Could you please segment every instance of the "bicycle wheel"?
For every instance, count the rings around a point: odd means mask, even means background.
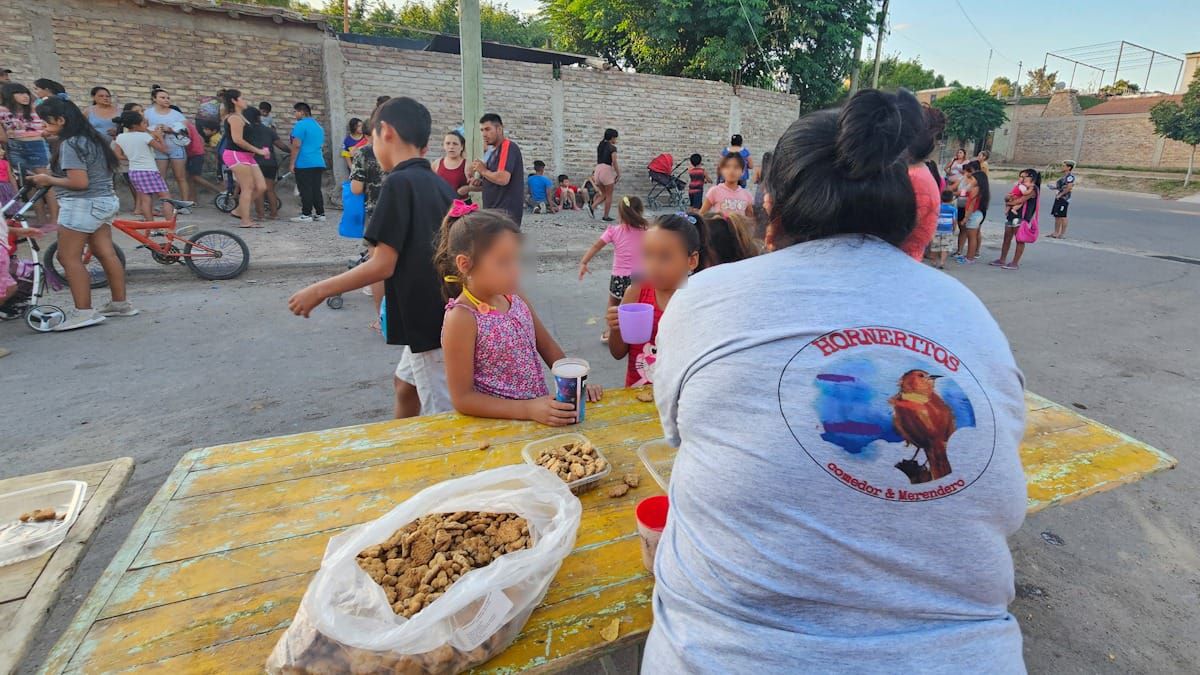
[[[85,245],[84,254],[86,266],[90,279],[90,285],[92,289],[102,288],[108,285],[108,281],[99,260],[90,254],[90,250]],[[56,276],[62,283],[67,284],[66,275],[59,264],[57,258],[57,241],[48,247],[43,255],[43,266]],[[126,265],[126,258],[121,248],[114,243],[113,246],[123,270]]]
[[[213,202],[215,207],[219,210],[225,213],[230,213],[236,209],[238,202],[237,198],[231,193],[227,192],[223,192],[216,195]]]
[[[225,280],[237,277],[247,269],[250,258],[248,246],[242,239],[233,233],[221,230],[209,230],[197,234],[183,249],[185,264],[199,277],[209,280]]]

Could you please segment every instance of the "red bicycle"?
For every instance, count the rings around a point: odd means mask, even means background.
[[[182,262],[196,275],[207,280],[228,280],[240,275],[248,268],[250,257],[248,246],[240,237],[228,231],[216,229],[198,232],[191,238],[184,236],[176,226],[176,214],[168,220],[145,221],[114,219],[111,226],[141,243],[138,247],[148,249],[155,261],[165,265]],[[93,289],[106,286],[108,281],[98,260],[94,259],[89,250],[85,248],[84,257]],[[48,247],[43,256],[43,264],[61,279],[67,279],[57,260],[57,241]],[[171,204],[176,210],[192,206],[194,202],[170,199],[159,200]],[[113,243],[122,268],[125,264],[125,253]]]

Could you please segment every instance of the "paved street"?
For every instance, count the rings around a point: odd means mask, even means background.
[[[1200,305],[1200,266],[1150,257],[1154,254],[1200,258],[1200,205],[1080,188],[1073,201],[1070,241],[1043,240],[1030,247],[1019,273],[978,265],[947,270],[982,297],[1008,335],[1030,389],[1177,456],[1179,469],[1031,517],[1013,540],[1019,596],[1012,609],[1024,628],[1027,664],[1033,673],[1186,672],[1200,661],[1200,645],[1184,636],[1200,635],[1200,509],[1194,497],[1200,474],[1195,438],[1200,436],[1200,350],[1195,341],[1195,308]],[[179,456],[193,447],[386,419],[391,413],[391,372],[397,356],[368,327],[371,299],[352,293],[340,312],[321,307],[307,322],[285,312],[289,292],[336,269],[352,244],[313,229],[313,252],[296,254],[329,266],[252,267],[240,280],[203,282],[180,268],[147,268],[133,277],[130,294],[144,314],[75,333],[35,335],[18,322],[0,324],[0,344],[14,353],[0,362],[0,382],[9,412],[0,457],[0,478],[129,455],[138,461],[133,479],[68,587],[26,667],[29,671],[65,626]],[[535,307],[568,352],[591,360],[599,383],[616,387],[624,374],[598,341],[607,277],[599,272],[582,284],[575,280],[577,257],[545,255],[530,289]],[[525,228],[534,248],[545,252],[583,250],[602,229],[574,215],[537,218]],[[994,204],[983,259],[994,258],[1000,207]],[[255,259],[274,239],[255,233]],[[280,228],[275,237],[298,237]]]

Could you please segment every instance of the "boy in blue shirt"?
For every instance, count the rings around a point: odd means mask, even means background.
[[[544,212],[551,213],[558,210],[550,196],[554,181],[544,175],[545,163],[538,159],[534,164],[534,173],[528,176],[527,181],[530,196],[534,206],[534,213],[540,213]]]
[[[941,193],[941,204],[938,216],[937,227],[934,238],[931,244],[931,252],[938,256],[938,269],[944,269],[945,264],[950,248],[953,244],[953,235],[957,210],[955,203],[955,193],[951,190],[946,190]]]
[[[291,170],[295,177],[302,204],[302,214],[292,218],[291,222],[301,222],[322,221],[326,220],[321,184],[326,165],[323,150],[325,139],[324,129],[312,117],[311,107],[306,102],[297,102],[294,106],[295,123],[291,131]]]

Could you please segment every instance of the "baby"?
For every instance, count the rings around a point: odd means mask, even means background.
[[[1007,222],[1012,225],[1019,224],[1021,218],[1020,209],[1016,206],[1016,202],[1022,197],[1028,194],[1032,188],[1025,183],[1025,175],[1022,174],[1012,189],[1005,197],[1006,212],[1005,217]]]

